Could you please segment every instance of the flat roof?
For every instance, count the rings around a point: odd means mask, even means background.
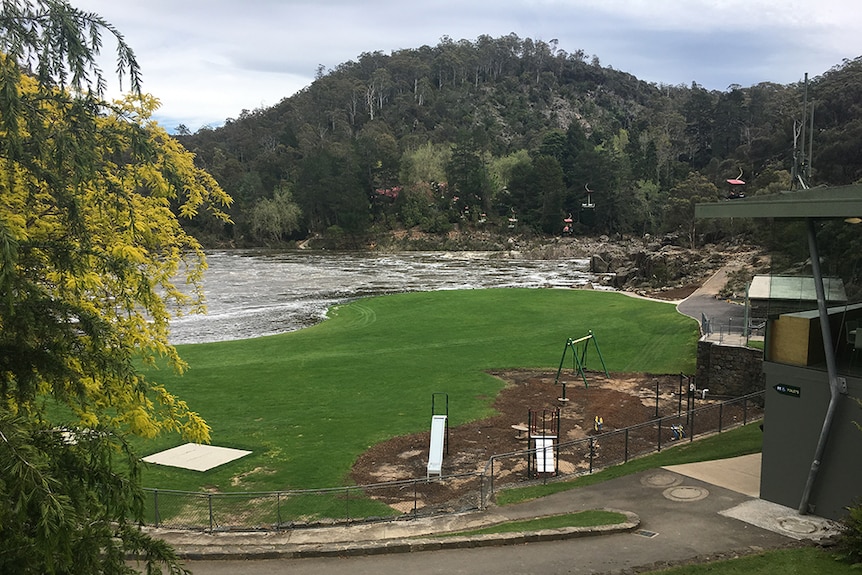
[[[749,299],[768,300],[816,301],[816,292],[814,284],[814,278],[810,276],[782,276],[758,275],[753,278],[749,288],[748,295]],[[823,277],[824,293],[827,301],[836,302],[845,302],[847,298],[843,281],[839,278]]]
[[[713,203],[703,203],[695,205],[695,218],[835,218],[862,217],[862,184],[844,186],[812,188],[807,190],[790,191],[773,194],[726,200]]]

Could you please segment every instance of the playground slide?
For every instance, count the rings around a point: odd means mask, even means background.
[[[442,465],[447,415],[434,415],[432,418],[429,454],[427,469],[427,477],[434,475],[442,476]]]
[[[553,473],[556,471],[554,457],[554,452],[553,437],[535,437],[536,459],[536,472],[541,473]]]

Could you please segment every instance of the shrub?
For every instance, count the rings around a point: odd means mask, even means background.
[[[855,567],[862,567],[862,502],[859,502],[848,508],[848,514],[842,521],[844,530],[838,540],[836,548],[837,552],[836,557],[840,561],[852,564]]]

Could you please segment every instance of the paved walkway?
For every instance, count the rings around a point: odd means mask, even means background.
[[[697,290],[684,300],[677,302],[677,308],[679,312],[695,319],[701,324],[702,331],[709,331],[706,335],[707,339],[719,341],[723,344],[730,345],[745,345],[745,340],[741,332],[746,320],[745,315],[745,306],[722,299],[718,295],[727,282],[728,273],[736,269],[735,267],[724,267],[711,277]],[[704,317],[708,322],[708,327],[703,324]]]
[[[706,557],[723,557],[781,547],[805,539],[819,540],[837,532],[833,522],[812,516],[801,517],[794,510],[765,502],[751,495],[758,490],[760,457],[753,456],[652,470],[520,504],[452,516],[405,521],[275,533],[220,533],[158,532],[190,560],[187,565],[197,575],[276,573],[321,573],[353,575],[381,572],[395,568],[417,574],[446,572],[461,573],[613,573],[644,567],[686,562]],[[558,530],[504,535],[439,538],[431,535],[466,530],[493,523],[601,508],[626,511],[630,522],[612,529],[581,532]]]

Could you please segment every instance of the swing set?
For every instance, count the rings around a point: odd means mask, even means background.
[[[582,378],[585,385],[588,389],[588,382],[585,374],[587,359],[587,352],[591,341],[594,346],[606,377],[610,377],[594,334],[591,329],[586,336],[576,339],[568,338],[565,345],[557,374],[555,380],[555,384],[559,383],[559,379],[565,362],[567,353],[571,350],[572,358],[572,370]],[[563,399],[565,399],[565,382],[563,385]]]

